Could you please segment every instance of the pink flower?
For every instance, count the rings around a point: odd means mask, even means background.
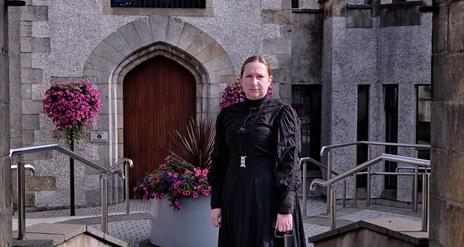
[[[191,166],[186,166],[184,162],[173,155],[170,155],[165,158],[165,162],[159,166],[150,174],[146,175],[141,179],[139,181],[134,189],[134,194],[136,198],[142,198],[146,200],[151,198],[160,199],[166,198],[172,207],[177,210],[182,207],[182,200],[191,197],[195,199],[202,197],[210,196],[210,187],[206,178],[208,173],[208,169],[192,168],[188,168]]]
[[[102,105],[100,98],[100,92],[94,89],[90,81],[86,80],[80,82],[56,82],[52,84],[45,94],[45,97],[43,101],[44,107],[44,112],[56,125],[59,130],[76,130],[78,131],[88,127],[94,122],[93,119],[97,114]]]
[[[178,209],[182,208],[182,204],[181,204],[180,200],[176,199],[175,201],[175,205]]]

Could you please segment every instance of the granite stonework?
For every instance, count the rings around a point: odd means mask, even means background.
[[[372,27],[361,28],[357,25],[355,29],[347,17],[339,16],[342,10],[339,1],[325,1],[324,6],[324,28],[322,73],[323,91],[329,92],[326,99],[323,98],[323,111],[331,116],[323,116],[323,122],[329,123],[322,131],[323,145],[341,143],[354,142],[357,138],[356,132],[357,124],[356,118],[358,85],[369,85],[369,141],[385,141],[385,123],[383,85],[388,84],[398,84],[398,142],[407,143],[415,143],[416,99],[416,85],[430,85],[431,71],[431,62],[430,58],[431,50],[431,41],[432,13],[421,13],[421,25],[381,27],[379,17],[372,17]],[[340,172],[348,170],[354,166],[355,151],[353,147],[336,149],[333,153],[333,167]],[[411,178],[398,177],[397,201],[411,201]],[[384,189],[384,178],[380,176],[373,176],[371,193],[372,197],[380,197]],[[414,150],[400,148],[397,154],[410,156],[414,156]],[[384,152],[384,147],[373,147],[370,155],[375,156]],[[348,184],[348,198],[352,197],[353,188],[352,179]],[[372,167],[373,171],[383,170],[383,163]],[[338,196],[341,197],[341,184],[336,187]]]
[[[319,9],[320,5],[317,0],[299,0],[298,3],[299,1],[298,7],[301,9]]]
[[[294,30],[291,33],[292,44],[291,69],[292,83],[297,84],[321,84],[322,52],[322,41],[323,37],[322,22],[322,12],[301,12],[303,13],[293,12],[292,15],[292,21]]]
[[[464,15],[464,1],[443,1],[433,1],[435,8],[433,22],[434,27],[432,60],[433,68],[433,86],[432,119],[440,119],[431,125],[432,137],[432,149],[431,160],[433,172],[431,180],[430,237],[430,246],[434,247],[451,246],[461,246],[464,241],[464,228],[462,223],[464,219],[464,194],[462,188],[464,169],[463,163],[464,159],[464,131],[459,127],[464,120],[463,106],[464,100],[461,87],[464,83],[464,54],[462,50],[463,46],[464,32],[462,16]]]

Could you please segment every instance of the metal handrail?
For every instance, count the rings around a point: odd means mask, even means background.
[[[336,225],[335,220],[336,211],[335,194],[335,189],[331,186],[335,183],[339,181],[357,173],[360,171],[370,167],[378,162],[383,161],[389,161],[405,163],[410,164],[421,167],[430,167],[430,161],[422,159],[414,158],[403,156],[387,154],[381,154],[381,155],[373,159],[367,161],[352,169],[341,174],[326,181],[319,179],[314,179],[310,186],[310,190],[314,191],[317,185],[330,188],[329,195],[329,201],[331,224],[331,228],[334,229]],[[425,195],[425,199],[422,208],[423,222],[422,226],[422,230],[425,231],[428,227],[428,195]],[[425,179],[428,179],[428,174],[424,173],[423,175]],[[423,183],[423,186],[428,186],[427,181]],[[428,188],[423,188],[424,191],[428,191]]]
[[[398,166],[397,168],[396,166],[395,172],[400,172],[398,171],[404,169],[407,170],[413,170],[416,168],[412,166]],[[431,168],[432,167],[421,167],[417,170],[425,170],[422,172],[430,172]]]
[[[336,148],[356,145],[363,144],[369,145],[386,146],[408,147],[411,147],[421,149],[430,149],[430,145],[420,144],[397,143],[385,142],[364,141],[357,141],[355,142],[345,143],[339,144],[327,145],[322,147],[320,153],[321,156],[325,156],[329,150]]]
[[[430,145],[420,144],[397,143],[387,142],[365,141],[356,141],[356,142],[328,145],[322,147],[320,153],[322,161],[327,154],[327,169],[331,171],[332,169],[331,154],[331,150],[337,148],[341,147],[345,147],[362,144],[368,145],[387,146],[407,147],[416,148],[416,157],[417,155],[417,149],[430,149]],[[412,210],[417,213],[417,189],[418,173],[415,169],[412,184],[413,182],[412,188],[413,187],[411,195],[412,199]],[[356,208],[357,202],[357,188],[358,187],[354,186],[354,204]],[[368,178],[367,179],[368,183],[367,190],[368,194],[370,194],[370,172],[367,173]],[[329,197],[330,185],[327,189],[327,206],[329,206]],[[331,173],[327,173],[327,180],[331,179]],[[343,198],[346,198],[346,186],[345,184],[344,194]],[[369,155],[368,160],[371,156],[371,151],[369,146]],[[368,198],[367,202],[370,206],[370,198]],[[328,214],[331,208],[327,207],[327,212]],[[343,206],[346,204],[344,199]]]
[[[316,184],[325,187],[329,186],[338,181],[352,175],[357,172],[365,169],[380,161],[384,160],[385,161],[389,161],[405,163],[411,164],[423,167],[430,167],[430,162],[429,160],[414,158],[403,156],[388,154],[384,153],[377,157],[361,164],[354,168],[326,181],[319,179],[314,179],[310,186],[311,191],[315,189],[314,187]]]
[[[133,166],[132,160],[125,158],[117,162],[109,169],[99,165],[70,150],[63,147],[57,144],[47,144],[45,145],[41,145],[11,149],[10,150],[9,157],[11,158],[17,154],[19,157],[19,161],[16,167],[18,170],[17,181],[18,185],[18,239],[21,240],[25,239],[26,228],[25,215],[25,164],[22,162],[21,155],[29,153],[34,153],[38,152],[55,150],[72,158],[79,161],[88,166],[92,167],[100,172],[101,198],[102,217],[101,228],[104,233],[108,233],[108,176],[113,173],[119,173],[125,179],[126,191],[128,191],[128,168]],[[126,168],[124,174],[121,171],[121,169],[114,169],[122,163],[124,163]],[[128,195],[126,198],[126,214],[129,213]]]
[[[104,172],[110,172],[110,170],[99,165],[91,161],[86,159],[78,154],[57,144],[47,144],[45,145],[41,145],[25,147],[10,149],[10,153],[9,156],[11,157],[15,155],[45,151],[49,151],[54,150],[58,151],[66,155],[87,165],[97,170]]]
[[[32,174],[32,176],[36,176],[36,171],[35,167],[29,164],[25,164],[24,167],[26,170],[30,170]],[[18,167],[17,165],[11,165],[11,170],[15,170],[19,168]]]
[[[306,162],[309,162],[315,165],[328,171],[327,166],[320,162],[310,157],[301,157],[299,163],[299,167],[302,167],[303,172],[302,177],[303,177],[302,181],[303,185],[303,189],[302,193],[303,195],[302,199],[303,209],[303,216],[306,216],[306,211],[307,213],[306,206],[306,193],[307,195],[306,188],[306,184],[307,178],[306,174],[307,170],[307,166]],[[346,193],[345,193],[344,192],[343,203],[344,208],[346,205]],[[346,181],[344,181],[344,191],[346,192],[346,185]],[[337,172],[333,171],[330,172],[335,175],[339,175]]]
[[[121,176],[124,180],[125,184],[125,197],[126,215],[130,214],[129,213],[130,208],[129,201],[129,168],[134,166],[132,159],[127,158],[123,158],[111,166],[110,170],[115,170],[122,164],[124,164],[124,172],[121,172]],[[119,171],[120,171],[120,169],[116,170]]]

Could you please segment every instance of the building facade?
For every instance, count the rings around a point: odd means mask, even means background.
[[[259,54],[266,56],[272,65],[274,95],[295,108],[302,118],[303,155],[317,158],[320,146],[362,140],[413,143],[428,143],[427,128],[430,123],[429,104],[430,100],[432,15],[424,1],[401,2],[327,1],[278,1],[210,0],[198,1],[200,8],[165,8],[180,1],[159,1],[160,7],[141,1],[92,0],[86,1],[63,1],[29,0],[26,6],[15,10],[18,14],[9,16],[10,88],[10,111],[11,147],[63,142],[62,136],[43,112],[42,101],[46,89],[55,81],[90,79],[102,93],[104,105],[92,130],[107,134],[109,139],[97,142],[88,136],[78,142],[76,151],[106,167],[124,157],[134,158],[135,166],[131,172],[131,183],[161,162],[170,144],[168,132],[184,126],[190,116],[215,117],[219,111],[220,91],[237,77],[241,62],[250,55]],[[59,207],[69,205],[69,167],[67,157],[48,152],[25,157],[27,162],[35,166],[44,186],[30,193],[30,204],[39,207]],[[99,205],[99,185],[97,172],[76,163],[76,205]],[[373,196],[410,201],[411,181],[406,178],[390,179],[374,177]],[[334,154],[334,169],[342,172],[367,158],[366,147],[339,149]],[[115,176],[111,181],[111,202],[122,200],[122,184]],[[414,156],[414,151],[403,149],[392,150],[376,147],[371,150],[373,155],[388,151]],[[380,164],[375,170],[394,169],[394,164]],[[355,183],[351,179],[348,184],[348,196],[352,197]],[[359,178],[358,187],[363,187],[363,181]]]

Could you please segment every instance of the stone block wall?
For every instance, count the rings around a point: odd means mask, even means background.
[[[462,182],[464,178],[464,134],[462,126],[464,119],[464,86],[464,17],[464,1],[435,0],[434,4],[433,31],[433,50],[432,61],[433,65],[432,82],[433,87],[432,116],[434,120],[431,127],[432,135],[432,150],[431,159],[432,167],[430,209],[430,246],[434,247],[455,246],[463,246],[464,240],[464,192],[462,188]]]

